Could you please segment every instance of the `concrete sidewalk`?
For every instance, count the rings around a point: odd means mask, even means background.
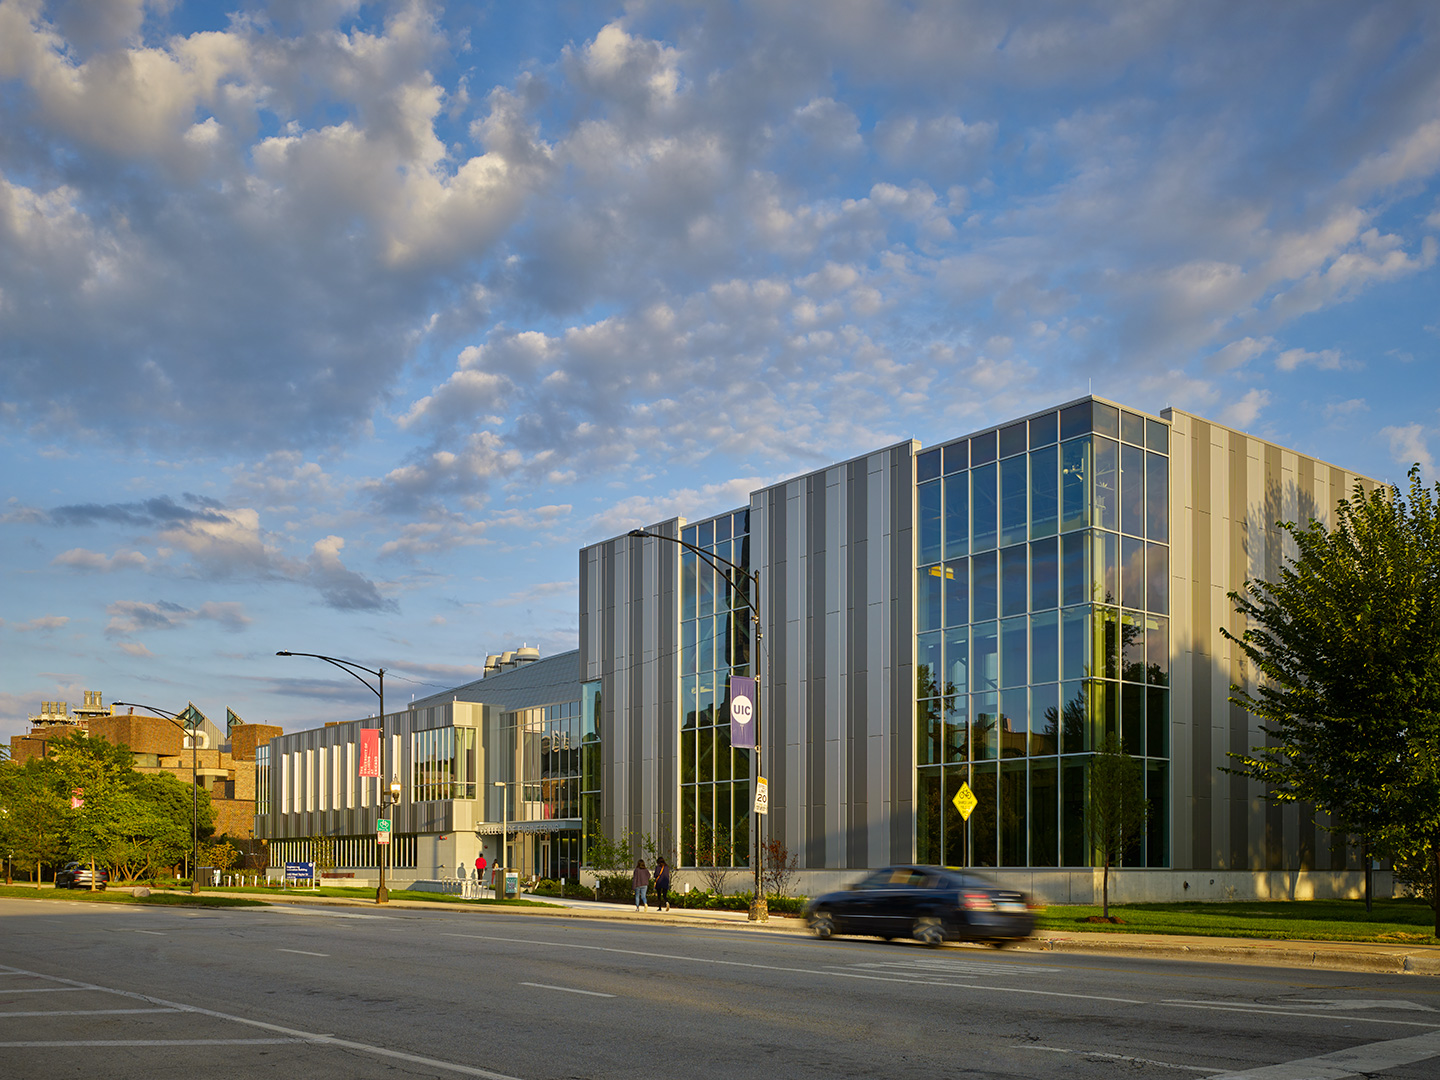
[[[1127,956],[1382,973],[1440,975],[1440,946],[1379,944],[1323,941],[1291,941],[1161,934],[1040,930],[1030,939],[1009,947],[1015,951]],[[466,903],[393,900],[386,906],[393,909],[476,911],[596,919],[647,924],[721,927],[758,933],[803,935],[809,933],[801,917],[774,915],[765,923],[752,923],[745,911],[686,909],[636,911],[633,904],[528,895],[522,897],[548,906],[517,908],[498,906],[473,907]],[[311,904],[374,908],[373,902],[354,898],[307,896],[298,890],[265,899],[272,903]],[[257,899],[256,895],[209,891],[205,894]]]

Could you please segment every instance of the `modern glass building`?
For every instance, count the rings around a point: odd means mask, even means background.
[[[1258,784],[1223,771],[1234,754],[1265,742],[1257,722],[1228,698],[1254,677],[1221,631],[1245,631],[1227,596],[1251,578],[1274,579],[1292,548],[1276,522],[1328,519],[1337,501],[1373,480],[1175,408],[1153,415],[1090,396],[930,446],[908,440],[754,491],[747,504],[701,520],[670,519],[579,551],[579,650],[494,672],[385,718],[403,798],[395,816],[397,880],[443,875],[509,836],[507,863],[537,877],[578,876],[594,836],[649,835],[676,856],[680,879],[706,865],[751,870],[757,842],[775,843],[799,858],[801,889],[812,894],[889,863],[916,861],[993,869],[1047,901],[1091,901],[1100,879],[1086,829],[1092,757],[1112,739],[1142,763],[1149,819],[1111,884],[1119,900],[1346,894],[1361,886],[1359,850],[1331,836],[1309,806],[1270,804]],[[272,864],[303,857],[310,836],[331,835],[357,875],[373,863],[377,786],[354,776],[360,721],[275,738],[258,761],[257,835],[274,839]],[[737,674],[759,680],[756,717],[763,760],[730,745],[729,683]],[[754,814],[758,775],[768,780],[769,814]],[[968,819],[956,797],[965,787],[975,799]]]
[[[1121,896],[1336,894],[1358,881],[1359,861],[1346,843],[1333,843],[1306,807],[1273,807],[1254,783],[1223,773],[1228,754],[1264,742],[1254,720],[1228,702],[1230,685],[1250,678],[1219,629],[1242,630],[1225,595],[1251,577],[1274,575],[1286,551],[1276,521],[1325,517],[1362,477],[1173,408],[1155,416],[1089,397],[929,447],[903,442],[752,493],[749,505],[699,522],[674,519],[582,549],[580,561],[580,676],[603,703],[595,724],[602,747],[596,828],[675,836],[682,866],[706,865],[725,850],[735,868],[749,865],[755,828],[752,754],[729,747],[727,678],[738,673],[760,677],[760,727],[771,810],[760,831],[798,855],[811,890],[890,862],[916,860],[1019,872],[1039,895],[1056,900],[1089,898],[1096,861],[1086,835],[1089,763],[1110,737],[1144,764],[1148,827],[1124,855]],[[963,784],[978,800],[967,821],[954,801]],[[746,575],[724,572],[728,562],[760,575],[757,595]]]

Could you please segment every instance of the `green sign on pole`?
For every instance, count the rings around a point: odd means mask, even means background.
[[[377,820],[377,844],[389,844],[391,835],[391,819],[381,818]]]

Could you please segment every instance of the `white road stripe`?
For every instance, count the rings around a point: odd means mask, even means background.
[[[1400,1039],[1360,1045],[1329,1054],[1236,1072],[1222,1074],[1214,1080],[1342,1080],[1349,1077],[1372,1074],[1440,1056],[1440,1031]]]
[[[608,998],[613,998],[617,995],[607,993],[597,992],[580,989],[528,982],[521,982],[519,985],[578,994]]]
[[[526,944],[690,962],[701,964],[790,973],[810,974],[839,978],[896,983],[907,985],[945,986],[992,992],[1138,1005],[1146,1003],[1135,999],[1010,987],[957,983],[911,977],[889,976],[841,970],[811,969],[791,966],[722,960],[711,958],[558,942],[456,933],[447,933],[442,936],[516,944]]]
[[[327,957],[331,954],[324,954],[316,952],[312,952],[301,950],[281,948],[276,951],[316,957]]]
[[[160,932],[151,930],[139,929],[134,929],[132,932],[143,934],[148,934],[158,936],[167,936],[164,932]]]
[[[88,1047],[150,1047],[173,1046],[228,1046],[294,1044],[314,1041],[301,1038],[269,1038],[259,1039],[129,1040],[92,1040],[0,1042],[0,1048],[65,1048]]]
[[[1222,1073],[1220,1069],[1173,1063],[1106,1052],[1050,1047],[1031,1044],[1018,1044],[1018,1049],[1059,1053],[1091,1058],[1122,1061],[1129,1063],[1210,1074]]]
[[[191,1005],[182,1004],[151,996],[16,968],[6,968],[10,972],[50,981],[70,984],[66,989],[97,991],[170,1008],[184,1012],[233,1022],[290,1037],[276,1042],[301,1042],[339,1047],[373,1055],[407,1062],[461,1075],[478,1077],[482,1080],[519,1080],[514,1077],[479,1068],[340,1038],[329,1035],[309,1032]],[[23,1047],[106,1045],[202,1045],[202,1042],[188,1043],[182,1041],[168,1044],[143,1042],[129,1043],[0,1043],[0,1048]]]
[[[75,986],[8,989],[4,991],[7,994],[34,993],[67,992],[73,992],[88,989],[91,987],[77,985]],[[42,978],[49,978],[46,976],[38,976]]]
[[[1157,1003],[1165,1006],[1213,1011],[1234,1012],[1256,1015],[1298,1017],[1329,1021],[1350,1021],[1354,1022],[1418,1027],[1433,1030],[1440,1027],[1440,1021],[1423,1022],[1392,1019],[1364,1015],[1348,1016],[1329,1013],[1321,1014],[1310,1012],[1289,1011],[1276,1009],[1261,1005],[1235,1005],[1222,1003],[1191,1002],[1170,1000]]]
[[[163,1013],[175,1013],[183,1010],[173,1008],[154,1008],[74,1010],[0,1012],[0,1018],[23,1017],[82,1016],[101,1015],[117,1015]]]

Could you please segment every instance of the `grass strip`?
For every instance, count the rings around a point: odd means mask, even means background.
[[[1036,927],[1042,930],[1105,933],[1141,933],[1277,940],[1345,941],[1384,944],[1436,945],[1433,910],[1422,900],[1376,900],[1369,914],[1360,900],[1322,900],[1141,904],[1110,905],[1111,915],[1121,920],[1119,924],[1085,921],[1102,913],[1099,906],[1053,906],[1040,913]]]
[[[37,890],[32,886],[0,886],[0,897],[7,897],[59,901],[170,906],[209,907],[249,907],[268,906],[264,900],[219,896],[192,895],[188,892],[152,891],[149,897],[134,897],[127,886],[114,887],[93,892],[87,889],[56,889],[48,887]]]

